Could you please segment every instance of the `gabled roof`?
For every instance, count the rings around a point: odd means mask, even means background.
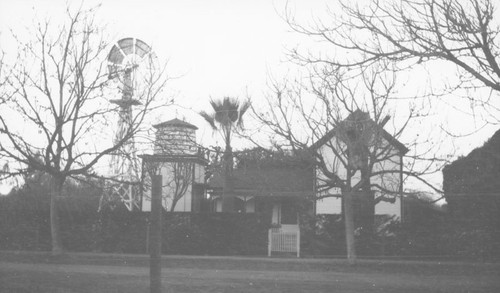
[[[199,128],[187,122],[181,120],[177,118],[176,118],[168,121],[167,121],[154,125],[153,126],[153,127],[159,129],[157,128],[172,127],[179,127],[188,128],[196,130]]]
[[[383,138],[386,140],[399,151],[401,155],[406,154],[409,150],[405,145],[398,141],[395,137],[390,134],[374,121],[370,118],[369,114],[358,109],[349,115],[346,119],[341,122],[352,121],[364,121],[368,123],[372,126],[379,130]],[[321,138],[312,145],[310,149],[314,150],[320,147],[329,141],[336,136],[339,130],[338,126],[332,129]]]

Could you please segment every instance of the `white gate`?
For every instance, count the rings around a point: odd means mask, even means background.
[[[296,253],[297,257],[300,257],[300,230],[298,225],[282,225],[278,228],[273,228],[269,229],[268,236],[268,256],[271,256],[272,252],[289,252]]]

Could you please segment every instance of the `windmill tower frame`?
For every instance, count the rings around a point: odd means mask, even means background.
[[[141,105],[141,102],[135,97],[134,92],[138,90],[138,85],[141,81],[138,75],[140,67],[147,67],[152,65],[151,61],[155,56],[150,46],[141,40],[134,38],[125,38],[118,41],[111,49],[107,57],[108,65],[108,79],[119,81],[119,85],[121,93],[121,99],[111,99],[110,102],[118,106],[118,119],[113,140],[114,145],[122,144],[120,148],[111,154],[109,179],[105,185],[105,189],[99,203],[99,211],[108,208],[113,209],[120,204],[124,204],[126,208],[130,211],[140,208],[140,184],[139,167],[134,137],[130,135],[130,128],[133,127],[133,106]]]

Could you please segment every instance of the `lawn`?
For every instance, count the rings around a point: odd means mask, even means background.
[[[362,260],[356,266],[350,266],[343,260],[277,259],[230,257],[198,257],[168,256],[163,259],[162,282],[165,292],[333,292],[500,292],[500,264],[417,261]],[[149,292],[149,273],[147,256],[96,254],[70,254],[54,257],[46,253],[22,253],[0,252],[0,292],[82,292]]]

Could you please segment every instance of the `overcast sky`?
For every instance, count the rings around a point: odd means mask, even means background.
[[[169,120],[177,116],[200,127],[198,136],[204,143],[209,145],[214,143],[212,132],[197,114],[200,110],[209,109],[209,99],[231,96],[244,98],[248,95],[253,100],[261,99],[265,90],[265,85],[269,74],[280,77],[291,70],[285,55],[286,48],[290,48],[304,41],[304,38],[292,33],[280,16],[285,10],[286,0],[255,0],[251,1],[235,0],[201,0],[157,1],[105,0],[97,15],[98,22],[106,25],[106,31],[114,41],[127,37],[139,38],[151,45],[160,58],[169,60],[168,72],[172,75],[181,77],[170,83],[166,94],[174,96],[177,103],[185,108],[165,112],[158,120]],[[1,47],[8,52],[14,48],[9,40],[10,29],[17,33],[30,26],[36,16],[41,19],[48,17],[56,21],[63,17],[66,4],[66,0],[20,0],[14,1],[0,0],[0,37]],[[289,5],[301,19],[307,20],[325,13],[325,0],[310,0],[306,1],[290,0]],[[455,143],[458,155],[466,154],[473,148],[481,145],[498,127],[491,126]],[[464,120],[453,114],[452,109],[442,109],[443,117],[447,117],[445,122],[467,133],[476,126],[471,120]],[[85,6],[93,6],[101,1],[85,1]],[[75,6],[80,1],[69,1]],[[445,74],[443,71],[434,74]],[[425,126],[432,127],[432,123]]]
[[[151,45],[160,58],[169,60],[168,72],[173,76],[181,76],[169,84],[168,94],[174,95],[176,102],[190,110],[172,110],[173,114],[166,111],[164,119],[169,121],[174,115],[183,116],[188,120],[200,127],[203,122],[195,113],[210,106],[208,102],[210,98],[218,98],[226,96],[259,98],[262,94],[267,77],[270,72],[276,74],[287,71],[284,53],[286,48],[294,45],[298,39],[297,35],[289,32],[288,28],[278,13],[283,13],[286,1],[257,0],[253,1],[194,0],[172,1],[130,1],[107,0],[103,2],[98,14],[99,21],[106,25],[106,32],[116,40],[127,37],[136,37]],[[56,20],[64,15],[65,1],[53,0],[31,1],[10,1],[0,0],[0,19],[2,39],[8,39],[8,28],[18,31],[31,24],[34,15],[42,19],[47,15]],[[315,0],[304,6],[298,6],[302,12],[312,14],[324,2]],[[213,132],[202,127],[199,136],[210,138]],[[85,1],[86,5],[92,5],[101,1]]]

